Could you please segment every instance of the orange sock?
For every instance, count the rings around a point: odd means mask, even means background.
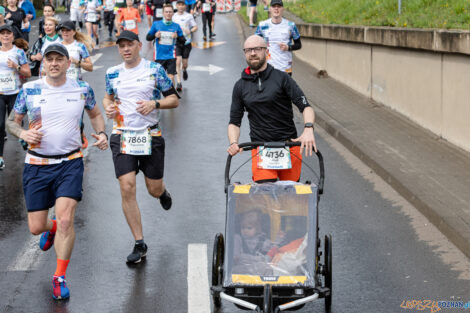
[[[56,271],[54,275],[55,276],[65,276],[66,270],[70,260],[65,260],[57,259],[57,264]]]
[[[55,233],[57,229],[57,221],[55,220],[51,220],[51,221],[53,225],[50,231],[51,233]]]

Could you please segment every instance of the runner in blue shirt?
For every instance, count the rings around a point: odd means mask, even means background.
[[[177,42],[184,44],[186,40],[180,26],[176,23],[172,22],[173,8],[171,4],[165,4],[163,7],[163,13],[164,17],[162,20],[154,22],[146,37],[147,42],[155,40],[155,47],[154,58],[156,62],[161,64],[165,69],[169,78],[173,81],[173,85],[175,85],[174,79],[174,75],[176,75],[176,61],[175,46]]]

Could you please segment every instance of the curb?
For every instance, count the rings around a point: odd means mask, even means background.
[[[458,229],[443,217],[436,212],[429,204],[422,200],[391,173],[372,158],[358,145],[348,135],[348,131],[342,125],[338,123],[319,107],[314,105],[316,120],[315,122],[338,141],[353,154],[369,167],[398,193],[409,202],[422,214],[445,236],[463,253],[470,258],[470,242]],[[243,19],[237,13],[237,17],[242,35],[246,38],[250,35]]]

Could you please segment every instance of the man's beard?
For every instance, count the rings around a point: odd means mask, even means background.
[[[253,60],[247,59],[247,63],[251,69],[256,71],[263,67],[266,62],[266,58],[264,54],[258,59]],[[253,63],[256,62],[259,60],[259,62],[257,63]]]

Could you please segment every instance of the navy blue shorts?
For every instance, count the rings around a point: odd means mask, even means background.
[[[68,161],[64,161],[58,164],[46,165],[39,165],[25,164],[23,175],[23,187],[27,210],[31,212],[46,210],[54,206],[57,198],[62,197],[71,198],[80,201],[82,197],[82,186],[84,166],[82,158],[78,158]]]

